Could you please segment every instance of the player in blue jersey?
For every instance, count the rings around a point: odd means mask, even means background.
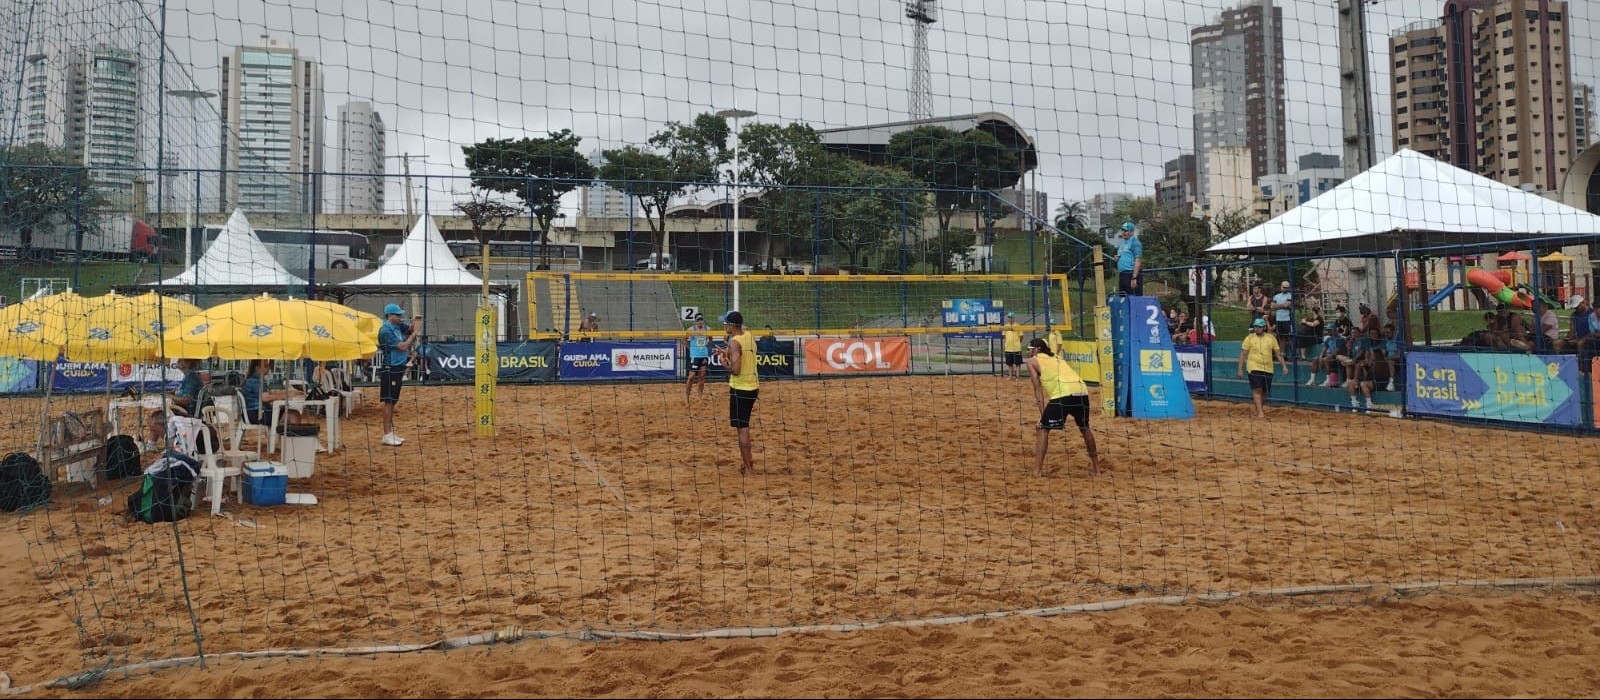
[[[696,313],[692,327],[688,331],[686,342],[687,346],[688,366],[686,386],[686,402],[690,399],[695,387],[699,385],[700,395],[703,396],[707,372],[710,360],[711,341],[703,313]]]

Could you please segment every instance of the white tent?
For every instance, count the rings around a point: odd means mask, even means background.
[[[1302,205],[1208,249],[1208,253],[1228,255],[1375,255],[1399,250],[1456,245],[1492,246],[1498,242],[1510,243],[1538,239],[1600,235],[1600,217],[1498,182],[1405,148],[1375,166]]]
[[[462,287],[481,288],[482,279],[466,270],[450,250],[431,217],[423,216],[415,225],[398,251],[373,272],[360,278],[340,284],[347,287],[385,288]]]
[[[255,287],[276,287],[303,286],[307,284],[305,280],[287,271],[258,238],[242,211],[235,209],[223,229],[192,267],[176,276],[160,282],[149,283],[145,286]]]

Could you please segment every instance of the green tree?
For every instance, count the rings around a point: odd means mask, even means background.
[[[105,196],[94,187],[87,168],[68,151],[33,143],[14,146],[0,145],[0,227],[17,230],[20,246],[19,257],[30,258],[36,230],[66,224],[72,225],[77,236],[87,235],[97,229],[107,202]]]
[[[961,210],[981,210],[989,197],[989,192],[1015,184],[1022,171],[1020,153],[1000,143],[991,133],[975,129],[961,132],[938,126],[923,126],[892,135],[887,149],[889,164],[915,177],[933,190],[940,238],[948,231],[953,217]]]
[[[1053,225],[1058,229],[1081,239],[1083,233],[1087,228],[1087,206],[1083,201],[1069,202],[1064,201],[1058,205]]]
[[[548,240],[552,222],[559,213],[561,197],[595,178],[595,167],[577,150],[582,139],[564,128],[543,138],[487,139],[475,145],[462,146],[466,166],[472,175],[472,184],[476,187],[517,197],[530,211],[539,225],[542,257],[539,269],[549,269],[550,250]]]
[[[476,190],[469,195],[468,201],[458,202],[453,207],[467,217],[472,226],[474,239],[481,246],[487,247],[491,235],[490,231],[499,232],[504,230],[507,220],[518,215],[523,209],[492,198],[484,190]],[[487,275],[489,271],[485,266],[482,274]]]
[[[725,118],[704,112],[688,124],[670,122],[648,140],[649,149],[631,146],[603,152],[606,162],[597,175],[610,186],[637,200],[645,213],[646,221],[655,239],[654,248],[659,255],[667,255],[665,212],[672,198],[720,182],[720,167],[731,158],[726,143],[730,133]]]
[[[848,255],[850,269],[857,269],[861,253],[876,251],[891,242],[897,243],[912,237],[904,230],[925,216],[927,204],[920,191],[920,182],[906,173],[890,168],[865,165],[843,157],[836,157],[836,165],[831,169],[840,184],[851,189],[831,191],[826,196],[825,214],[831,222],[832,242]],[[898,231],[903,235],[897,237],[892,234]]]

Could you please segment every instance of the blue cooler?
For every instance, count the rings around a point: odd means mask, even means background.
[[[243,490],[243,497],[246,503],[258,506],[271,506],[285,504],[286,500],[288,473],[283,465],[271,462],[249,462],[244,465]]]

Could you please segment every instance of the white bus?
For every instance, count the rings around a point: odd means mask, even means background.
[[[369,267],[369,244],[367,235],[346,231],[311,230],[255,229],[256,236],[288,272],[307,271],[314,240],[316,269],[363,269]],[[205,227],[205,243],[207,247],[221,233],[222,227]]]

